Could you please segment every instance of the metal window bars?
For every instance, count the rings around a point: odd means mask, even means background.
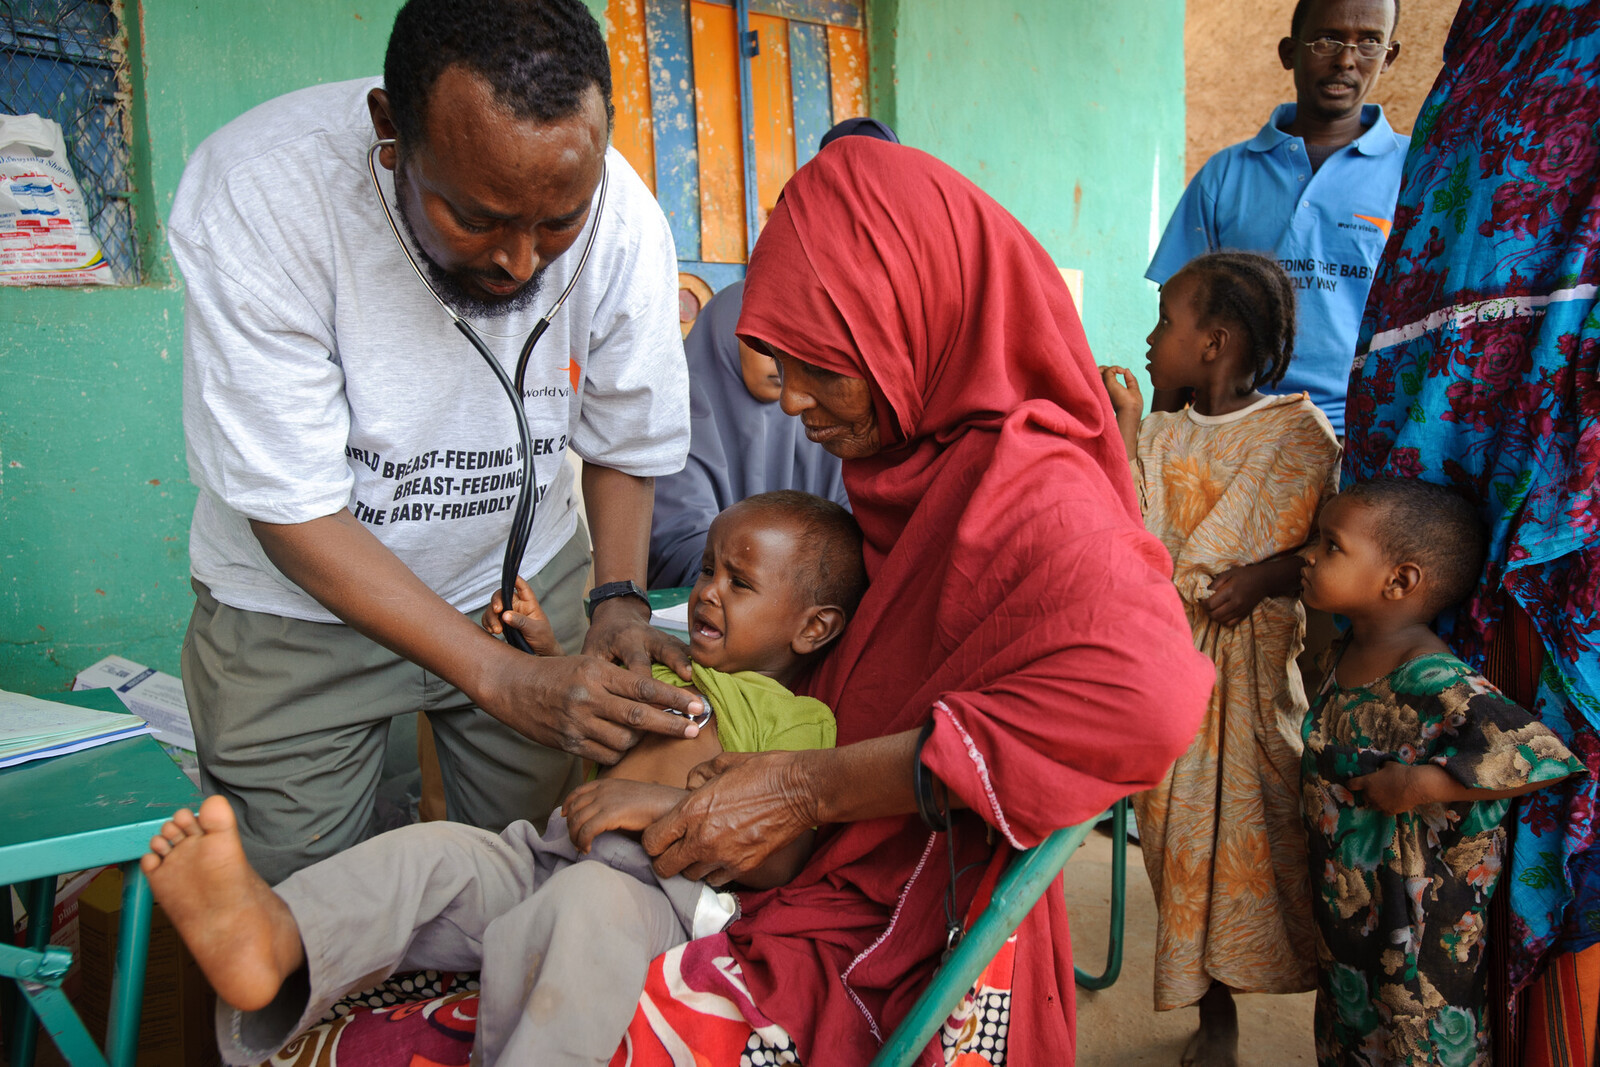
[[[80,184],[92,228],[120,284],[136,284],[140,279],[138,243],[133,210],[129,158],[130,129],[127,43],[118,0],[0,0],[0,112],[11,114],[38,113],[61,124],[71,164]]]

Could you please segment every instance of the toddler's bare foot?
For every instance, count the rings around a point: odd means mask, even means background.
[[[304,957],[298,928],[289,909],[247,862],[231,807],[222,796],[210,796],[202,803],[198,816],[186,809],[180,810],[151,841],[151,852],[141,858],[141,865],[153,892],[221,999],[239,1009],[256,1011],[272,1002],[284,979],[300,967]]]
[[[1186,1047],[1180,1061],[1183,1067],[1238,1067],[1238,1028],[1236,1008],[1230,990],[1222,984],[1214,984],[1200,1001],[1200,1027]]]

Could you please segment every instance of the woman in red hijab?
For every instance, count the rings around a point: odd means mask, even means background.
[[[742,916],[725,931],[661,958],[625,1048],[633,1063],[676,1062],[690,1048],[712,1064],[764,1044],[818,1065],[866,1063],[905,1014],[939,963],[950,913],[959,923],[981,882],[1017,851],[1156,782],[1194,737],[1212,682],[1212,667],[1193,647],[1162,545],[1145,532],[1112,414],[1067,289],[1047,254],[1015,219],[957,172],[918,150],[861,138],[844,138],[821,152],[789,182],[750,259],[738,335],[778,359],[784,378],[782,409],[801,418],[807,436],[843,459],[844,483],[865,536],[870,588],[842,638],[805,687],[836,710],[839,747],[823,752],[723,756],[705,768],[706,782],[643,837],[660,870],[727,883],[807,828],[821,826],[811,861],[791,884],[773,891],[740,894]],[[1004,1060],[1012,1065],[1071,1063],[1074,976],[1060,884],[1043,896],[1018,933]],[[934,833],[919,816],[913,769],[918,763],[955,810],[950,833]]]

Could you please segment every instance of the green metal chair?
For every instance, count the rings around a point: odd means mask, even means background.
[[[1112,838],[1115,843],[1112,856],[1112,880],[1110,926],[1105,970],[1098,976],[1092,976],[1080,968],[1075,967],[1075,981],[1079,987],[1093,991],[1104,990],[1114,984],[1120,974],[1123,954],[1123,938],[1125,926],[1128,800],[1123,797],[1112,808]]]
[[[904,1067],[913,1063],[997,952],[1036,903],[1098,820],[1094,819],[1055,832],[1038,845],[1014,858],[997,884],[989,904],[970,928],[909,1013],[872,1061],[872,1067]]]

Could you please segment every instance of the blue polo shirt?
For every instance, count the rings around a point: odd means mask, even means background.
[[[1271,391],[1283,393],[1307,392],[1341,436],[1344,432],[1344,408],[1349,374],[1368,291],[1391,226],[1408,142],[1392,130],[1378,105],[1363,105],[1362,120],[1367,132],[1327,158],[1313,175],[1304,140],[1282,131],[1295,120],[1296,104],[1281,104],[1255,137],[1214,154],[1188,184],[1145,276],[1162,284],[1194,256],[1216,250],[1256,251],[1276,258],[1295,284],[1298,308],[1294,358],[1282,382]]]

